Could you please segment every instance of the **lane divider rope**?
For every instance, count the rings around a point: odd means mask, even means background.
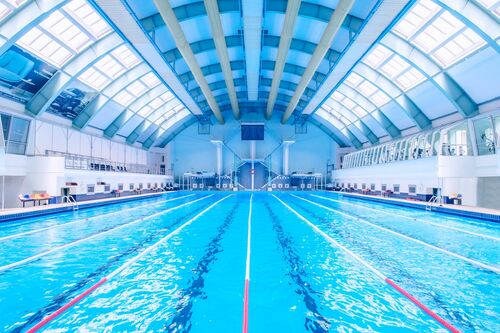
[[[113,271],[101,279],[96,283],[74,298],[69,302],[51,314],[47,316],[34,326],[27,331],[27,333],[32,333],[36,332],[60,315],[97,289],[105,283],[109,281],[127,268],[131,266],[158,247],[160,245],[167,241],[171,238],[176,235],[186,227],[199,218],[219,203],[235,194],[231,194],[213,203],[195,216],[173,231],[158,241],[147,248],[136,256],[130,259]]]
[[[361,207],[365,209],[395,216],[414,221],[425,223],[452,230],[484,238],[489,239],[496,241],[500,241],[500,238],[483,234],[465,230],[458,228],[450,226],[444,225],[434,222],[422,219],[416,218],[411,217],[396,213],[389,212],[374,208],[369,207],[364,205],[355,204],[350,202],[338,200],[332,198],[311,194],[311,196],[322,199],[330,201],[349,205],[357,207]]]
[[[461,255],[428,243],[400,233],[384,227],[377,225],[366,220],[361,218],[359,218],[343,212],[339,210],[328,207],[312,201],[292,194],[292,196],[317,206],[324,209],[331,211],[355,220],[383,231],[387,232],[404,239],[409,240],[416,243],[432,249],[446,254],[455,258],[462,260],[480,268],[494,272],[500,275],[500,268],[495,267]]]
[[[198,201],[206,199],[214,195],[212,194],[174,207],[168,209],[154,214],[131,221],[110,229],[75,241],[59,246],[54,247],[49,250],[39,253],[19,261],[11,263],[6,265],[0,266],[0,272],[17,267],[58,251],[69,248],[84,242],[101,236],[111,232],[119,230],[144,221],[149,220],[161,215],[165,214],[183,207],[194,203]]]
[[[100,215],[77,220],[71,222],[55,225],[33,230],[28,231],[6,236],[0,237],[0,242],[3,241],[16,238],[44,231],[50,230],[75,224],[83,222],[87,222],[93,220],[120,214],[127,211],[129,212],[150,206],[155,207],[153,206],[158,206],[167,202],[173,201],[188,197],[195,195],[196,194],[191,194],[183,196],[169,199],[160,201],[162,202],[157,202],[145,204],[138,206],[126,209],[113,212],[107,213]]]
[[[273,194],[273,196],[300,219],[310,226],[312,229],[324,238],[330,243],[336,246],[348,254],[371,271],[377,276],[407,298],[422,310],[450,331],[454,333],[461,333],[458,329],[437,314],[401,287],[363,259],[358,255],[347,248],[338,242],[308,220],[279,198]]]
[[[244,297],[243,316],[242,333],[248,333],[248,314],[249,294],[250,272],[251,248],[251,230],[252,208],[252,204],[253,194],[251,194],[250,199],[248,219],[247,236],[247,244],[246,263],[245,276]]]

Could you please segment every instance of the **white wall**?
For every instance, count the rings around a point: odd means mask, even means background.
[[[191,126],[182,132],[166,146],[170,151],[169,155],[174,168],[175,175],[179,176],[186,172],[195,171],[203,171],[216,172],[216,145],[210,140],[223,140],[226,146],[223,150],[223,169],[225,174],[229,174],[233,170],[234,162],[233,150],[242,159],[250,159],[250,141],[241,141],[240,122],[228,115],[226,119],[226,125],[216,125],[212,126],[210,135],[199,135],[197,123]],[[283,140],[296,140],[290,147],[289,172],[300,171],[312,171],[325,173],[327,161],[333,160],[337,144],[322,131],[312,124],[308,124],[308,134],[294,134],[294,126],[288,125],[281,125],[278,118],[265,122],[265,140],[256,142],[256,159],[265,159],[272,151],[271,160],[272,170],[278,174],[282,173],[282,150],[280,146]]]

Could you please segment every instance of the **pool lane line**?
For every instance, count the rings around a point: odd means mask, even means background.
[[[406,219],[419,222],[430,224],[435,226],[452,230],[468,234],[496,241],[500,241],[500,238],[483,234],[465,230],[458,228],[450,226],[440,224],[435,222],[429,221],[423,219],[415,218],[396,213],[388,212],[384,211],[380,209],[373,208],[363,205],[356,204],[346,201],[337,200],[332,198],[311,194],[311,196],[333,202],[336,202],[353,206],[360,207],[373,211],[380,212],[382,213],[400,217]]]
[[[176,235],[186,227],[206,213],[208,211],[221,202],[234,195],[234,194],[226,196],[210,205],[202,211],[179,227],[134,257],[130,259],[113,271],[107,275],[63,306],[50,315],[46,317],[33,327],[26,331],[26,333],[32,333],[36,332],[57,317],[77,303],[90,294],[102,285],[112,279],[127,268],[131,266],[158,247],[160,245]]]
[[[425,305],[419,301],[413,296],[398,285],[394,281],[390,279],[355,253],[350,250],[346,247],[338,242],[323,231],[279,198],[273,194],[274,197],[301,220],[307,224],[316,232],[324,238],[330,243],[336,246],[351,256],[371,271],[382,280],[388,284],[401,294],[403,295],[416,305],[422,310],[446,328],[453,333],[462,333],[460,331]]]
[[[245,278],[244,291],[243,308],[243,312],[242,333],[248,333],[248,316],[249,294],[250,273],[251,251],[251,226],[252,212],[252,208],[253,192],[250,197],[249,212],[248,216],[247,229],[247,244],[246,259]]]
[[[461,255],[420,240],[406,235],[381,226],[375,224],[365,219],[351,215],[339,210],[328,207],[304,198],[291,194],[295,197],[299,199],[310,203],[319,207],[342,215],[373,227],[387,232],[402,238],[446,254],[455,258],[462,260],[480,268],[491,271],[495,273],[500,274],[500,268],[495,267]]]
[[[25,321],[21,323],[9,331],[11,333],[18,333],[22,332],[27,328],[37,323],[44,318],[47,313],[52,313],[52,309],[57,309],[68,300],[72,299],[73,295],[79,295],[82,290],[86,290],[86,286],[95,283],[94,278],[106,275],[108,271],[112,271],[114,266],[119,267],[121,259],[129,255],[133,256],[152,243],[151,241],[160,236],[165,232],[174,229],[190,217],[195,215],[209,205],[197,207],[187,213],[185,216],[177,217],[172,223],[167,226],[156,229],[146,237],[119,254],[113,256],[107,261],[81,279],[75,283],[68,289],[59,294],[53,296],[50,302],[27,317]]]
[[[196,194],[191,194],[182,196],[169,199],[159,202],[149,203],[130,208],[124,209],[117,211],[94,216],[65,223],[61,224],[54,225],[38,229],[28,231],[6,236],[0,237],[0,242],[11,239],[17,238],[28,235],[40,232],[54,229],[83,222],[87,222],[93,220],[120,214],[127,211],[131,211],[150,206],[155,206],[163,204],[167,202],[178,200],[184,198],[195,195]]]
[[[78,240],[67,243],[63,245],[54,247],[49,250],[45,251],[39,253],[19,261],[11,263],[6,265],[0,266],[0,272],[11,269],[30,262],[55,252],[61,250],[77,245],[84,242],[101,236],[113,231],[116,231],[134,224],[149,220],[158,216],[163,215],[183,207],[194,203],[198,201],[206,199],[214,195],[212,194],[168,209],[151,215],[141,217],[141,218],[113,227],[106,229],[106,230]]]

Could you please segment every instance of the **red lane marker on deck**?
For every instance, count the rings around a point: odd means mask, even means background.
[[[250,280],[246,279],[245,282],[244,300],[243,319],[243,326],[242,331],[243,333],[247,333],[248,331],[248,303],[249,285],[249,281]]]
[[[386,277],[384,280],[399,292],[405,296],[415,304],[422,310],[432,317],[434,319],[440,323],[449,330],[454,333],[462,333],[459,330],[442,318],[426,306],[419,301],[414,297],[406,291],[400,287],[394,282],[393,281]]]
[[[50,315],[46,317],[40,322],[36,325],[27,331],[27,333],[32,333],[36,332],[52,320],[60,315],[68,309],[73,306],[100,286],[108,280],[105,278],[103,278],[93,285],[78,296],[62,307]]]

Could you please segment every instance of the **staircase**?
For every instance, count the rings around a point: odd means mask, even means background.
[[[432,211],[432,207],[439,203],[440,201],[440,197],[433,195],[426,204],[425,210],[426,209],[428,211]]]

